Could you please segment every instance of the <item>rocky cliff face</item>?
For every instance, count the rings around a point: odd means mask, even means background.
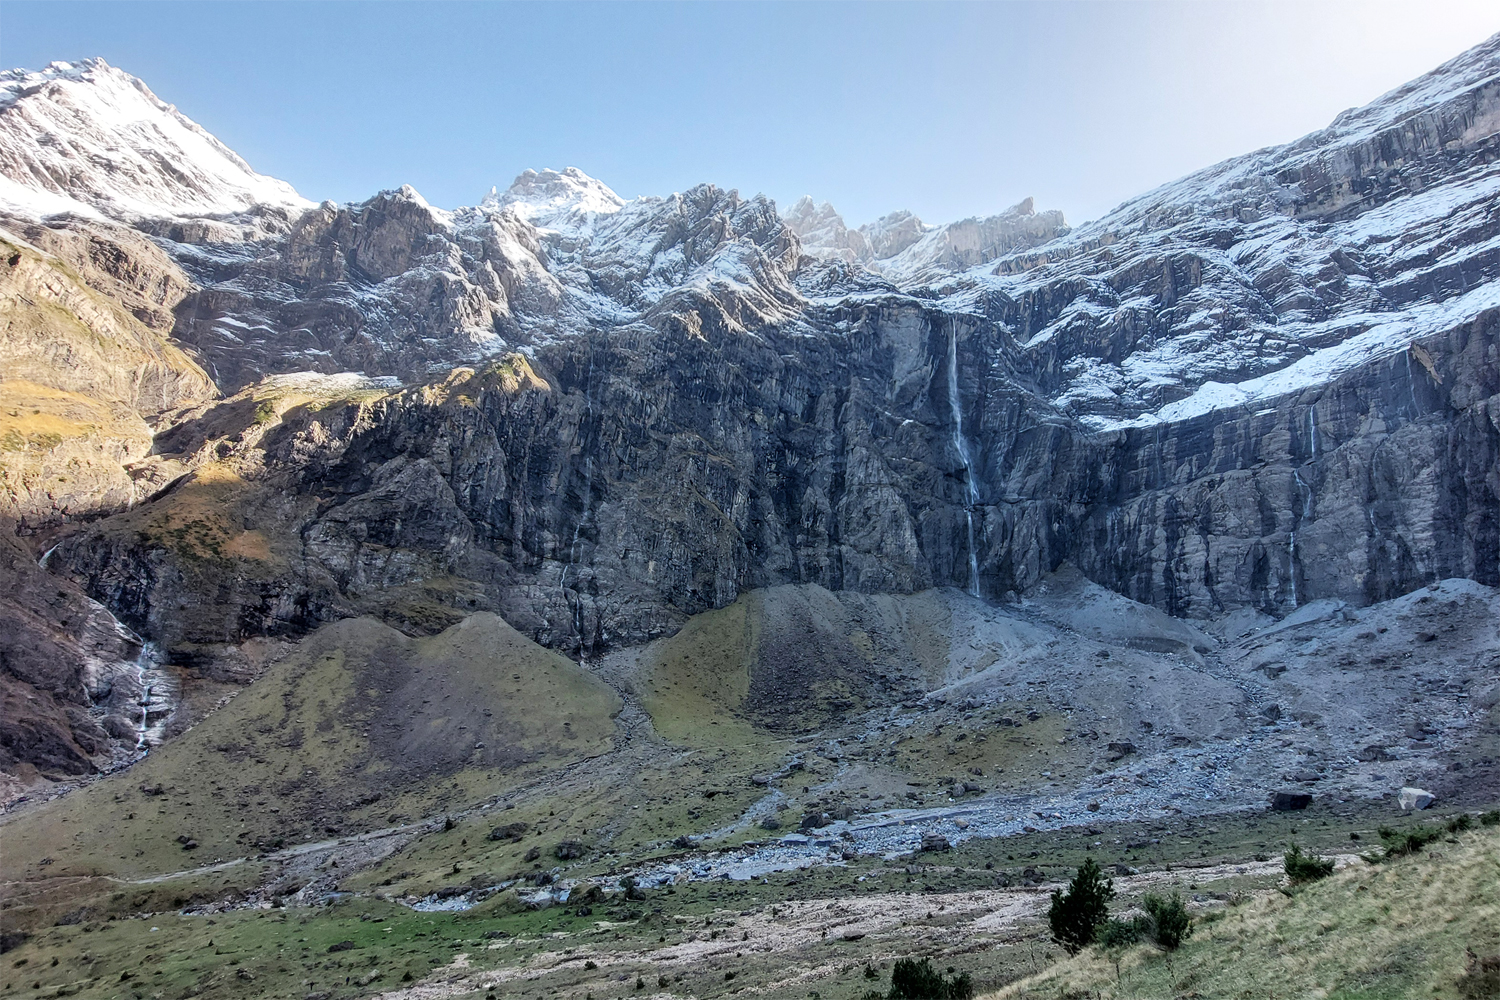
[[[791,583],[874,594],[952,585],[1000,601],[1071,562],[1097,583],[1181,617],[1210,617],[1246,605],[1279,616],[1320,597],[1369,604],[1449,576],[1500,585],[1500,387],[1496,373],[1500,264],[1491,204],[1500,183],[1500,37],[1304,139],[1224,163],[1149,193],[1076,230],[1025,202],[1001,216],[932,228],[905,214],[856,230],[808,199],[788,211],[706,185],[675,196],[625,202],[579,171],[527,173],[474,208],[439,211],[407,187],[352,206],[241,205],[209,218],[171,210],[133,224],[152,237],[111,273],[110,302],[134,302],[211,373],[224,399],[164,361],[127,402],[135,411],[170,385],[154,437],[116,462],[121,482],[100,506],[119,508],[170,482],[166,492],[63,537],[52,562],[183,663],[214,666],[250,635],[298,634],[325,620],[372,613],[413,634],[435,632],[478,610],[492,610],[541,643],[587,655],[672,632],[691,614],[731,603],[742,590]],[[126,248],[99,223],[30,220],[29,247],[74,231]],[[50,98],[44,87],[0,108],[5,143],[25,147],[15,110]],[[26,249],[16,282],[44,265]],[[7,361],[6,385],[31,377]]]
[[[169,338],[173,308],[189,287],[181,271],[154,245],[131,230],[63,223],[51,227],[12,219],[0,236],[0,491],[5,515],[29,532],[132,504],[161,484],[130,475],[129,467],[152,451],[152,427],[177,408],[218,395],[209,377]]]

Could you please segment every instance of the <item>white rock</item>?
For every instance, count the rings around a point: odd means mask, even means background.
[[[1413,787],[1403,787],[1398,794],[1398,802],[1403,811],[1426,809],[1435,801],[1435,797],[1432,793],[1422,789]]]

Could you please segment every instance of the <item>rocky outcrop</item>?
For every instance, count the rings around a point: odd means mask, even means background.
[[[996,216],[970,218],[942,226],[928,226],[910,212],[895,212],[855,229],[849,229],[837,211],[828,202],[816,203],[805,195],[782,214],[787,226],[799,237],[805,250],[816,257],[863,264],[904,283],[931,278],[999,259],[1010,253],[1042,244],[1069,232],[1062,213],[1055,210],[1038,213],[1030,197]]]
[[[618,332],[537,351],[535,365],[519,356],[421,388],[281,409],[247,395],[208,410],[158,441],[159,459],[189,465],[208,456],[233,475],[201,471],[164,497],[67,538],[57,556],[135,627],[183,642],[232,642],[261,630],[278,632],[359,610],[385,614],[420,632],[478,608],[494,608],[539,642],[586,651],[650,639],[750,588],[797,582],[871,593],[969,586],[970,517],[980,593],[996,600],[1028,588],[1066,561],[1114,590],[1178,616],[1209,617],[1246,604],[1279,615],[1323,596],[1370,604],[1452,575],[1498,584],[1496,374],[1483,360],[1499,348],[1494,314],[1305,394],[1279,410],[1230,409],[1160,434],[1140,428],[1093,435],[1062,419],[1038,420],[1032,397],[1011,380],[974,374],[1002,344],[912,304],[845,314],[850,334],[817,350],[791,333]],[[968,468],[954,442],[945,343],[952,336],[963,422],[975,445]],[[265,559],[216,555],[251,550],[244,533],[272,539]]]
[[[29,531],[129,505],[149,493],[154,484],[138,482],[127,467],[150,454],[153,425],[174,409],[218,395],[206,373],[167,338],[173,308],[188,288],[181,271],[149,241],[129,230],[69,223],[48,227],[11,219],[0,228],[0,429],[0,494],[5,514]]]
[[[90,712],[96,704],[108,702],[118,679],[122,702],[129,703],[128,676],[131,661],[141,652],[136,639],[119,628],[111,615],[68,581],[57,579],[39,566],[10,530],[0,531],[0,568],[8,584],[0,594],[0,770],[27,777],[39,774],[55,777],[82,774],[94,771],[96,757],[108,750],[110,738]]]
[[[873,255],[866,237],[857,229],[850,229],[840,215],[829,202],[815,203],[811,196],[804,196],[782,211],[782,216],[787,225],[798,237],[804,250],[817,256],[841,259],[848,263],[856,263],[871,259]]]

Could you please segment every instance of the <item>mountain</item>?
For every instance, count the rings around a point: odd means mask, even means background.
[[[783,215],[787,224],[799,237],[805,251],[814,256],[858,262],[907,286],[996,259],[1015,250],[1045,243],[1069,231],[1061,212],[1054,210],[1038,213],[1030,197],[996,216],[971,218],[940,226],[928,226],[910,212],[897,211],[851,231],[830,203],[815,204],[810,196],[804,196]]]
[[[159,499],[60,536],[55,564],[168,649],[213,649],[371,608],[435,623],[490,608],[542,643],[586,653],[663,634],[749,589],[796,582],[871,593],[953,585],[992,599],[1023,592],[1065,562],[1125,596],[1192,618],[1249,607],[1280,616],[1314,599],[1378,602],[1447,576],[1500,584],[1491,367],[1486,364],[1499,266],[1486,199],[1495,184],[1497,49],[1495,39],[1302,140],[1225,162],[1151,192],[1076,230],[1026,201],[1000,216],[933,227],[899,213],[856,231],[806,198],[782,216],[771,202],[704,185],[669,197],[626,201],[578,170],[527,172],[471,209],[437,210],[410,187],[296,213],[288,188],[238,216],[185,217],[192,195],[157,160],[79,175],[59,189],[97,215],[120,215],[122,172],[135,192],[167,192],[134,224],[153,249],[128,257],[172,273],[170,340],[212,375],[224,403],[191,401],[109,474]],[[15,98],[0,112],[0,142],[14,162],[39,162],[48,152],[32,122],[51,121],[69,148],[118,128],[127,104],[150,123],[131,135],[193,135],[250,191],[258,176],[119,70],[92,63],[10,75]],[[267,518],[290,543],[285,559],[248,562],[158,538],[206,479],[218,504],[244,508],[242,531]],[[87,230],[124,248],[127,231],[107,222],[15,220],[27,233]],[[277,378],[297,371],[366,378],[290,390]],[[198,589],[224,571],[246,581],[230,595]],[[59,523],[35,505],[20,511],[30,531]],[[41,191],[43,179],[17,170],[11,180]]]
[[[253,172],[243,160],[172,106],[161,101],[139,80],[97,58],[74,63],[54,62],[41,71],[9,70],[0,75],[0,108],[6,124],[0,143],[0,209],[43,217],[69,214],[126,221],[148,218],[229,216],[261,209],[297,213],[312,206],[285,183]]]
[[[1035,971],[1039,898],[1086,856],[1111,857],[1129,893],[1191,874],[1197,909],[1279,879],[1271,842],[1288,830],[1331,853],[1390,824],[1405,784],[1435,795],[1456,839],[1500,793],[1500,367],[1500,35],[1317,132],[1174,180],[1076,228],[1027,199],[998,215],[933,226],[904,211],[852,229],[827,202],[779,206],[710,185],[627,201],[578,169],[527,171],[470,207],[436,208],[409,185],[346,204],[312,203],[260,174],[130,76],[97,60],[5,74],[0,113],[0,557],[0,773],[7,865],[0,946],[34,993],[351,997],[411,982],[415,992],[591,995],[625,981],[717,997],[751,984],[779,997],[850,989],[831,972],[931,952],[990,989]],[[1308,795],[1306,821],[1263,813]]]

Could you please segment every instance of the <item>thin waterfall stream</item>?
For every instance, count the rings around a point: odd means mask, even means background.
[[[965,498],[964,505],[967,528],[967,546],[969,570],[968,592],[976,597],[979,593],[979,577],[974,525],[974,511],[978,503],[978,492],[975,484],[970,453],[963,429],[963,419],[958,387],[958,369],[956,339],[956,321],[950,318],[948,344],[948,393],[953,432],[953,441],[965,474]]]
[[[1301,565],[1301,557],[1298,547],[1298,531],[1302,524],[1312,519],[1313,499],[1312,487],[1302,478],[1302,469],[1317,463],[1319,451],[1315,408],[1309,407],[1308,419],[1310,456],[1303,466],[1293,469],[1293,476],[1301,502],[1300,514],[1294,514],[1293,524],[1288,537],[1288,568],[1291,600],[1294,608],[1299,606],[1297,579]]]
[[[572,609],[574,629],[579,638],[579,657],[585,656],[584,630],[582,596],[577,589],[578,575],[576,569],[577,553],[581,532],[589,516],[592,490],[593,467],[592,454],[584,447],[584,486],[582,500],[582,509],[569,544],[567,560],[559,579],[559,586],[563,593],[564,599],[568,600],[567,580],[569,571],[573,569],[575,584],[573,598],[569,603]],[[593,414],[592,397],[592,378],[594,367],[594,358],[591,351],[584,384],[585,410],[578,428],[575,444],[579,442]]]

